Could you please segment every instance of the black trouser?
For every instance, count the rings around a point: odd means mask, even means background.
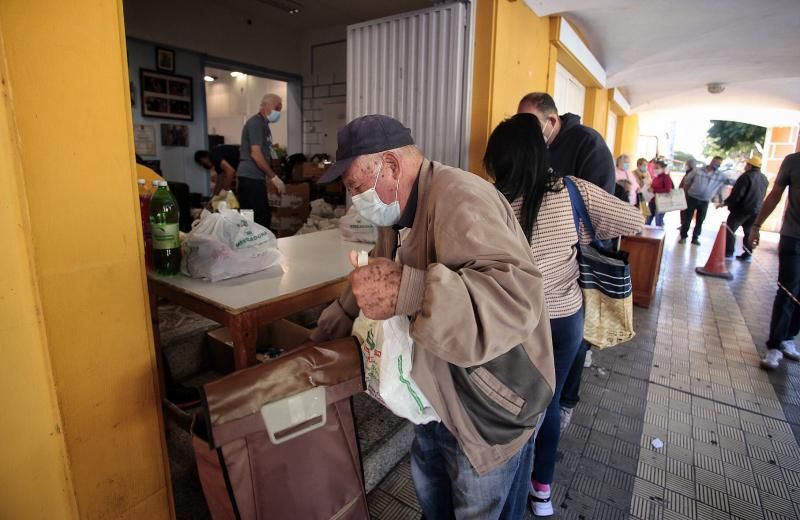
[[[252,209],[254,213],[254,221],[263,226],[269,228],[271,223],[271,213],[268,204],[266,180],[257,180],[249,178],[239,177],[238,188],[238,198],[241,209]]]
[[[680,236],[684,239],[688,237],[689,228],[696,212],[697,218],[693,232],[693,240],[697,240],[701,234],[702,230],[702,226],[706,216],[709,204],[709,201],[702,201],[686,195],[687,209],[681,213],[682,221]]]
[[[781,343],[786,340],[790,340],[800,332],[800,306],[779,286],[773,305],[771,317],[769,338],[766,346],[771,349],[781,349]],[[796,298],[800,299],[800,239],[790,237],[782,235],[780,238],[778,255],[779,259],[778,282]]]
[[[726,256],[733,256],[735,249],[735,233],[741,225],[743,229],[744,233],[743,245],[746,252],[752,252],[753,247],[749,240],[749,235],[757,216],[756,213],[745,214],[732,212],[728,215],[727,222]]]

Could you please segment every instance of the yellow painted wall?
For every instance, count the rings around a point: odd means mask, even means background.
[[[586,88],[584,116],[581,122],[585,125],[593,128],[605,138],[607,130],[607,119],[609,107],[608,96],[608,90],[599,88]]]
[[[494,45],[494,34],[496,23],[496,2],[492,0],[478,0],[476,6],[473,64],[472,98],[469,151],[469,171],[485,176],[485,171],[482,165],[482,159],[486,144],[491,131],[492,94],[494,79],[493,75]]]
[[[638,145],[639,127],[638,115],[633,114],[628,116],[620,116],[618,119],[618,134],[616,143],[618,152],[614,155],[628,154],[631,159],[631,163],[635,166],[635,162],[639,157]]]
[[[3,348],[6,369],[2,384],[4,400],[2,458],[5,479],[15,466],[21,470],[3,483],[0,518],[126,518],[168,519],[170,511],[159,414],[155,396],[154,359],[147,304],[134,174],[129,95],[121,1],[97,0],[50,1],[44,0],[3,0],[0,4],[0,24],[7,70],[6,83],[16,122],[0,136],[4,196],[0,205],[0,219],[15,261],[5,265],[0,279],[3,343],[11,336],[16,348]],[[9,297],[18,313],[6,314]],[[13,149],[12,135],[18,138],[16,154],[5,153]],[[24,410],[25,419],[13,423]],[[16,168],[7,168],[10,156]]]
[[[470,170],[478,174],[485,175],[481,162],[487,140],[492,129],[504,119],[515,114],[519,100],[527,93],[535,91],[548,91],[549,72],[556,66],[551,61],[549,18],[538,18],[524,2],[503,0],[478,0],[477,6],[471,129],[470,148]]]
[[[3,195],[0,199],[0,234],[4,242],[3,267],[0,271],[0,341],[4,370],[0,382],[0,405],[3,411],[0,417],[0,488],[3,497],[0,501],[0,518],[78,518],[72,493],[62,427],[56,403],[34,269],[30,261],[33,248],[31,240],[23,173],[20,164],[2,38],[0,29],[0,183],[3,187]]]

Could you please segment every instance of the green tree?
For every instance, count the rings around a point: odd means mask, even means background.
[[[704,151],[707,156],[716,155],[727,156],[734,158],[747,157],[756,149],[756,143],[763,147],[766,134],[766,128],[759,126],[732,121],[712,120],[712,124],[707,133],[706,145]]]

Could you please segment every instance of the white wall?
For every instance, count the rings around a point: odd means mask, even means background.
[[[196,150],[207,148],[207,139],[205,123],[206,112],[204,100],[203,80],[204,70],[201,56],[192,52],[175,51],[175,74],[192,77],[194,114],[192,121],[173,120],[142,116],[140,76],[140,68],[155,70],[155,44],[128,39],[126,43],[130,81],[134,84],[134,105],[132,109],[133,123],[151,125],[155,127],[156,145],[156,156],[144,156],[145,159],[160,160],[162,173],[168,181],[183,182],[189,185],[191,191],[206,194],[210,191],[207,172],[195,163],[193,157]],[[161,123],[187,125],[189,137],[187,147],[166,147],[161,145]]]
[[[304,77],[303,100],[303,152],[309,157],[318,153],[326,153],[334,157],[336,150],[336,132],[346,124],[346,89],[347,61],[346,26],[339,26],[311,32],[306,35],[303,48],[303,65]]]
[[[242,128],[247,119],[256,113],[259,109],[261,100],[266,93],[273,93],[279,95],[284,101],[283,113],[279,122],[270,126],[273,136],[273,142],[287,147],[287,125],[292,107],[287,106],[287,83],[250,75],[242,77],[231,77],[228,71],[215,71],[211,72],[218,78],[215,82],[205,82],[208,113],[208,134],[224,135],[226,144],[240,144]]]

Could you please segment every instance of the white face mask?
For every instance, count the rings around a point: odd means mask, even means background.
[[[278,122],[280,118],[281,113],[278,111],[274,110],[273,109],[267,117],[268,121],[273,124]]]
[[[376,188],[380,175],[383,163],[382,162],[378,170],[375,183],[371,189],[357,195],[352,195],[352,203],[358,213],[364,218],[376,225],[384,227],[395,225],[401,218],[400,206],[398,197],[399,185],[399,176],[396,188],[396,200],[389,204],[383,202],[377,192]]]

